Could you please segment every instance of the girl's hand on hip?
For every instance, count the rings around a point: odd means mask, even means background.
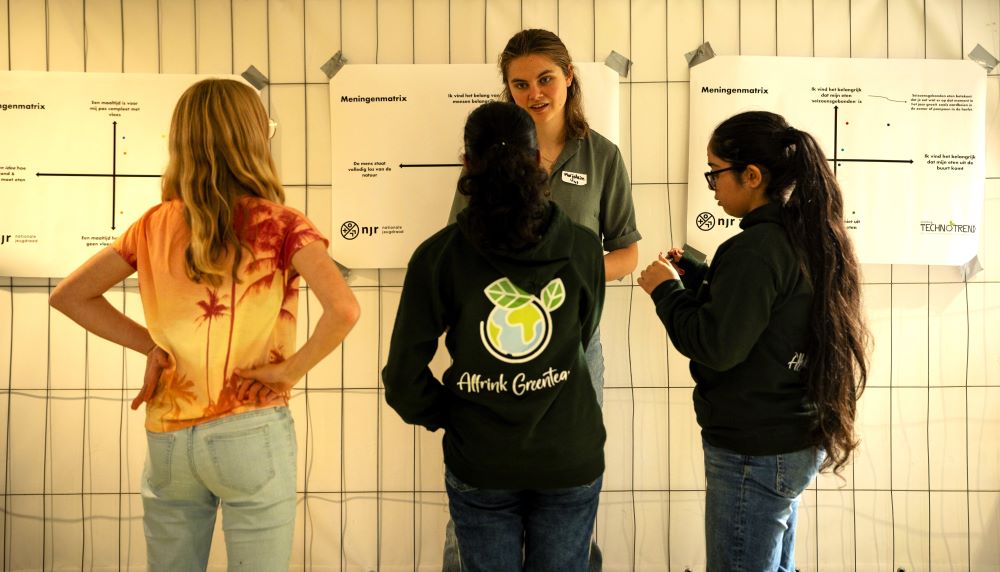
[[[144,377],[143,386],[138,394],[133,400],[131,404],[131,410],[137,410],[142,403],[147,402],[152,398],[158,385],[159,380],[162,373],[170,364],[170,358],[166,351],[157,346],[147,353],[147,362]]]
[[[234,374],[242,378],[238,388],[237,397],[240,401],[261,402],[266,402],[282,396],[288,396],[296,380],[289,379],[285,372],[284,362],[267,364],[253,369],[246,370],[239,368],[234,369]]]

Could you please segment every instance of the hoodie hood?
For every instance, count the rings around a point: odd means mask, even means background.
[[[554,202],[550,202],[549,219],[548,224],[540,241],[532,246],[516,252],[485,249],[472,238],[466,209],[457,215],[457,224],[461,233],[473,246],[501,275],[506,277],[522,290],[537,296],[562,268],[568,264],[573,248],[574,236],[572,223],[562,210]]]

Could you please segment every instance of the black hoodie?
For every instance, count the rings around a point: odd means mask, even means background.
[[[481,250],[469,235],[464,211],[454,223],[426,240],[414,253],[408,266],[383,377],[387,401],[406,422],[445,431],[443,442],[445,465],[461,480],[476,487],[500,489],[543,489],[572,487],[590,483],[603,473],[605,430],[584,357],[584,349],[598,324],[604,300],[603,251],[597,236],[571,221],[552,203],[550,221],[541,242],[518,253]],[[439,383],[428,367],[443,332],[452,363]]]
[[[695,382],[694,403],[703,438],[712,445],[747,455],[776,455],[800,450],[816,444],[816,407],[809,402],[805,383],[806,353],[813,290],[801,270],[799,259],[782,224],[779,204],[769,203],[748,213],[739,224],[743,231],[719,245],[710,268],[681,260],[685,273],[681,281],[667,280],[651,293],[657,312],[677,350],[691,359],[690,371]]]

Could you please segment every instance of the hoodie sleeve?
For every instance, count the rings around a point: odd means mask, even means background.
[[[423,426],[432,431],[446,426],[448,392],[428,367],[438,348],[438,340],[446,327],[445,314],[436,272],[439,262],[422,247],[416,252],[408,265],[389,348],[389,354],[382,375],[387,403],[408,423]]]
[[[739,253],[730,251],[716,261],[718,265],[709,285],[709,297],[701,300],[694,289],[685,289],[678,280],[667,281],[651,293],[657,313],[666,328],[671,340],[680,353],[699,363],[718,371],[725,371],[746,360],[752,349],[769,323],[775,301],[779,295],[778,274],[767,259],[752,251],[744,250]]]
[[[684,274],[681,277],[684,287],[696,291],[704,279],[708,269],[708,265],[702,262],[697,262],[688,257],[682,257],[679,263],[680,268],[684,270]]]

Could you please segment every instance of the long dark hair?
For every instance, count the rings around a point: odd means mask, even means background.
[[[557,35],[545,29],[525,29],[512,36],[498,59],[498,63],[504,83],[501,99],[508,102],[513,101],[508,82],[508,70],[511,62],[518,57],[529,55],[538,55],[546,57],[553,61],[567,77],[573,75],[572,83],[567,87],[567,96],[564,109],[565,115],[565,131],[567,139],[585,137],[589,132],[589,126],[583,111],[582,92],[578,74],[573,73],[572,60],[567,48]]]
[[[467,214],[474,241],[487,248],[516,251],[539,242],[546,222],[545,217],[548,211],[547,188],[547,176],[539,163],[535,124],[526,111],[511,103],[489,102],[475,109],[468,117],[464,131],[465,169],[458,182],[458,191],[469,198]]]
[[[715,129],[710,142],[712,153],[726,161],[740,166],[757,165],[764,175],[768,199],[782,206],[781,217],[792,244],[799,254],[802,270],[814,289],[805,373],[808,395],[818,412],[817,439],[828,455],[820,469],[831,468],[839,474],[859,443],[854,432],[856,403],[866,384],[870,335],[863,318],[859,265],[843,219],[843,199],[841,190],[822,150],[810,134],[791,127],[784,118],[774,113],[755,111],[738,114],[726,120]]]

